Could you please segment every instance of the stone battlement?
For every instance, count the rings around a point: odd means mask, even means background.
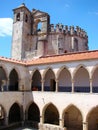
[[[50,32],[53,33],[63,33],[67,35],[76,35],[81,37],[86,38],[88,37],[86,32],[78,26],[74,27],[75,26],[69,26],[60,24],[56,24],[56,27],[54,24],[50,24]]]

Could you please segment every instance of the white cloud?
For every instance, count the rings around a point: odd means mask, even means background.
[[[12,26],[13,20],[10,18],[0,18],[0,36],[2,37],[7,36],[11,36],[12,34]]]

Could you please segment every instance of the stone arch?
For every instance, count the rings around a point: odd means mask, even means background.
[[[7,89],[7,75],[4,67],[0,66],[0,91],[8,90]]]
[[[17,73],[19,78],[20,81],[21,79],[22,75],[21,77],[22,74],[17,66],[15,66],[11,69],[10,73],[14,68]]]
[[[19,87],[18,89],[19,85],[19,76],[16,70],[17,69],[12,69],[9,75],[9,90],[12,91],[18,91]]]
[[[4,69],[7,79],[8,77],[9,73],[8,75],[8,70],[6,66],[4,65],[6,64],[0,64],[0,68],[1,67]]]
[[[65,108],[62,114],[62,118],[64,119],[64,128],[65,126],[68,130],[73,129],[78,130],[82,130],[83,129],[82,126],[83,117],[81,112],[80,109],[76,108],[78,107],[72,104],[71,104],[66,107],[68,108]]]
[[[33,29],[34,27],[33,31],[34,29],[34,34],[36,34],[42,30],[42,25],[41,26],[39,29],[39,24],[42,24],[42,22],[40,19],[38,19],[33,22],[35,23]]]
[[[58,76],[57,75],[59,83],[58,91],[62,92],[66,91],[64,92],[71,92],[71,88],[72,84],[71,81],[72,77],[71,79],[71,74],[67,67],[66,66],[62,66],[64,67],[61,67],[57,74]]]
[[[90,111],[89,111],[87,115],[86,120],[88,123],[88,130],[98,130],[98,106],[93,107]]]
[[[55,124],[55,125],[59,125],[59,114],[58,110],[54,104],[53,103],[49,103],[46,105],[45,106],[42,113],[44,119],[44,123]]]
[[[28,108],[28,121],[32,121],[38,123],[40,122],[40,112],[39,108],[35,102],[34,102],[30,104]]]
[[[37,30],[39,33],[42,29],[42,23],[39,19],[39,22],[37,24]]]
[[[44,71],[42,75],[42,79],[45,79],[45,76],[48,70],[52,70],[54,74],[55,75],[55,73],[52,67],[47,67]],[[56,77],[57,76],[55,76],[55,77]]]
[[[67,69],[69,71],[70,75],[71,75],[71,74],[68,67],[64,65],[65,66],[61,66],[58,70],[56,74],[56,78],[58,79],[60,74],[63,69]]]
[[[87,67],[83,64],[78,64],[80,65],[76,66],[75,70],[74,70],[72,75],[72,79],[74,79],[75,75],[77,72],[81,67],[85,68],[85,70],[88,72],[89,76],[90,79],[90,76],[88,68],[86,68]]]
[[[98,78],[97,80],[98,74],[98,65],[96,65],[93,69],[91,73],[92,85],[92,92],[97,93],[98,93]]]
[[[41,91],[41,75],[39,70],[37,69],[36,68],[33,72],[32,78],[31,89],[33,91]]]
[[[48,70],[47,68],[43,74],[45,82],[44,85],[44,90],[47,91],[56,91],[56,84],[55,79],[55,75],[54,71],[50,68],[48,68]]]
[[[94,73],[98,67],[98,64],[97,64],[92,68],[91,75],[91,80],[92,78]]]
[[[4,108],[0,103],[0,126],[4,126],[5,124],[5,117],[6,113]]]
[[[15,103],[10,107],[8,119],[9,124],[17,122],[20,122],[21,120],[21,110],[22,112],[21,108],[18,103]]]
[[[89,82],[90,78],[89,73],[85,66],[83,65],[81,65],[77,67],[74,73],[74,79],[73,77],[74,81],[74,91],[77,92],[90,92],[90,83]]]

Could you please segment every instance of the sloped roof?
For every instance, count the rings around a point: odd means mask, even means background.
[[[26,62],[24,61],[14,59],[5,57],[0,57],[0,61],[8,62],[18,64],[22,65],[26,65]]]
[[[47,64],[56,63],[67,62],[76,61],[87,60],[91,60],[98,59],[98,50],[94,50],[96,51],[88,51],[82,52],[72,53],[68,53],[60,55],[49,56],[43,57],[36,59],[31,60],[26,62],[27,65],[36,65]]]
[[[36,59],[28,60],[24,61],[23,59],[23,61],[9,58],[1,57],[0,56],[0,61],[2,61],[18,64],[28,66],[36,65],[51,64],[59,63],[64,62],[80,61],[85,60],[91,60],[98,59],[98,50],[94,50],[94,51],[77,52],[73,53],[68,53],[60,55],[47,56],[38,58]]]

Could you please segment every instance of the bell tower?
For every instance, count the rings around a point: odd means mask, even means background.
[[[20,60],[24,58],[25,58],[25,47],[27,50],[30,43],[30,40],[28,36],[30,33],[31,35],[31,24],[32,26],[31,21],[31,13],[26,7],[24,3],[22,5],[17,8],[13,9],[14,14],[13,27],[12,46],[12,58]]]

